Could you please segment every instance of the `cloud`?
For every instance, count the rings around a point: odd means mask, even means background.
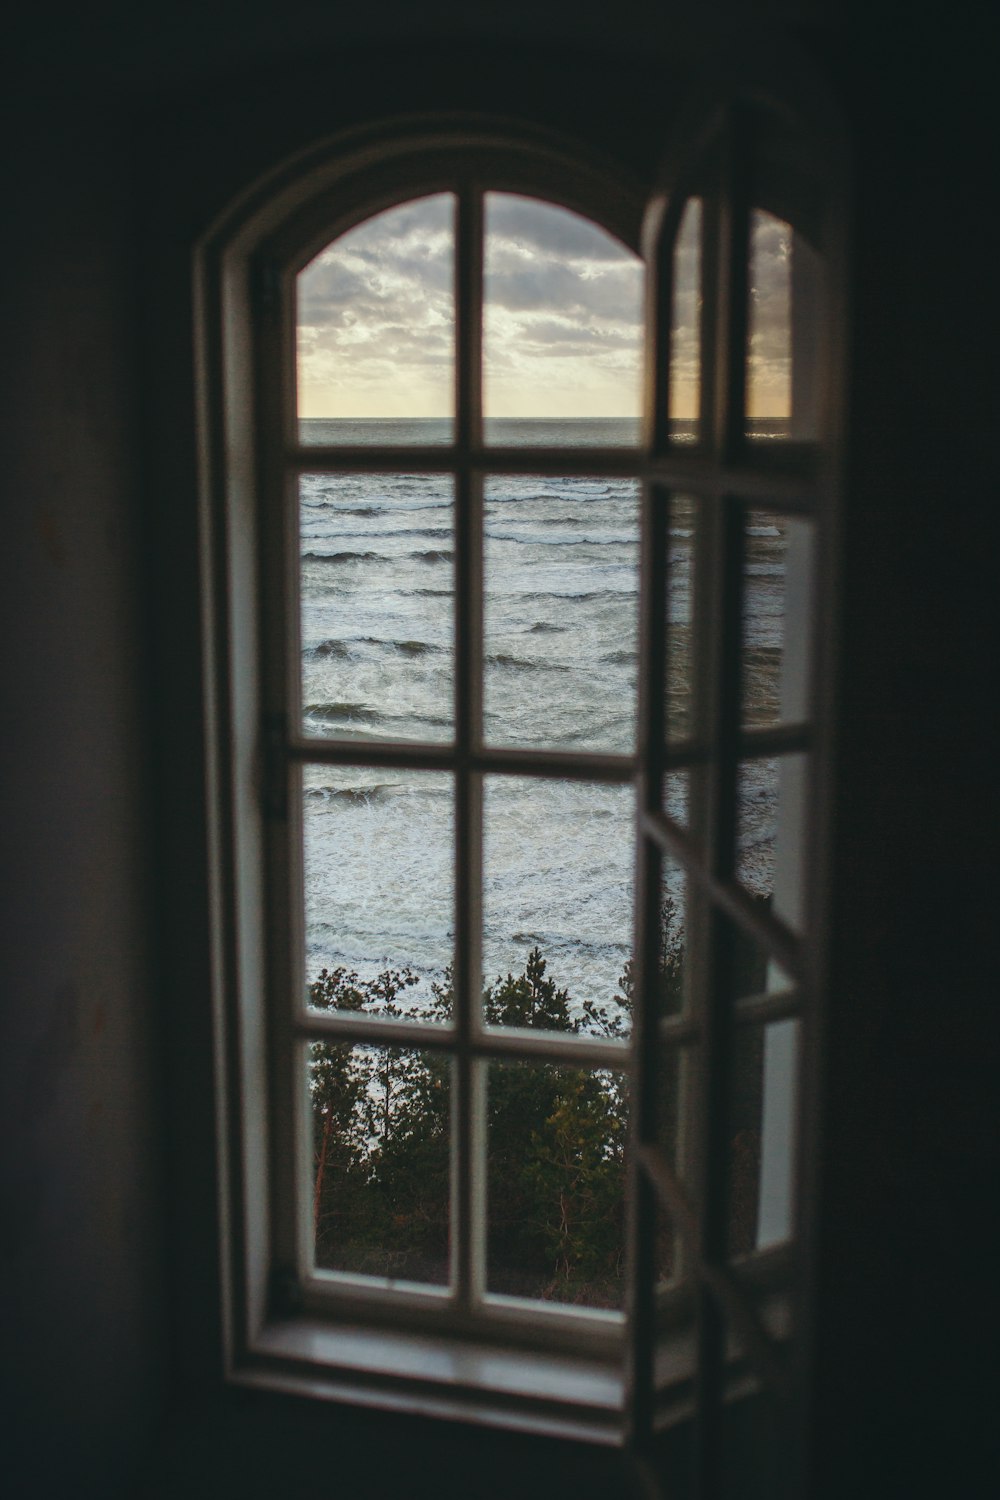
[[[385,416],[400,414],[426,416],[447,414],[452,404],[454,333],[453,282],[453,197],[448,193],[389,209],[336,239],[298,276],[299,405],[302,415]]]
[[[791,382],[791,278],[792,232],[786,223],[763,211],[755,211],[751,218],[750,279],[748,317],[749,355],[747,377],[748,414],[752,417],[787,415],[790,408]]]
[[[487,237],[496,244],[517,246],[546,258],[571,261],[578,260],[615,265],[620,263],[624,254],[630,255],[622,243],[609,233],[576,214],[550,204],[515,195],[491,193],[486,195],[485,220]]]

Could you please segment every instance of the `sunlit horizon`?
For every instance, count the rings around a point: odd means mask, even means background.
[[[482,387],[484,417],[523,420],[640,420],[642,408],[644,266],[639,257],[601,227],[567,209],[510,194],[488,193],[485,202]],[[443,192],[384,211],[342,235],[314,258],[298,277],[298,414],[305,420],[450,420],[455,408],[454,197]],[[756,223],[748,369],[748,416],[787,418],[790,402],[788,243],[776,220]],[[675,329],[677,348],[670,416],[683,420],[695,418],[699,373],[694,326]]]

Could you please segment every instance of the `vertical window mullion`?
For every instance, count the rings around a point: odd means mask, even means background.
[[[734,108],[730,113],[723,154],[718,242],[719,250],[716,282],[718,301],[714,332],[717,358],[714,375],[717,406],[715,415],[716,457],[722,464],[736,463],[744,447],[748,274],[749,210],[751,166],[752,124],[748,112]]]
[[[725,1361],[726,1328],[722,1311],[704,1273],[726,1256],[728,1167],[733,941],[732,927],[715,906],[701,912],[700,977],[703,1048],[700,1149],[700,1225],[698,1307],[698,1362],[696,1380],[695,1488],[697,1500],[709,1500],[720,1493],[720,1437]],[[702,540],[708,549],[708,586],[700,616],[708,693],[706,730],[710,756],[703,814],[703,850],[711,875],[725,881],[732,877],[736,828],[736,774],[739,756],[744,520],[740,504],[724,493],[712,503]],[[749,153],[748,122],[738,111],[732,111],[725,134],[720,198],[716,292],[713,447],[716,463],[724,467],[738,458],[743,442],[745,392]]]
[[[472,454],[481,444],[483,209],[481,191],[472,182],[464,184],[458,196],[456,234],[456,471],[455,518],[456,810],[455,825],[456,925],[454,994],[456,1035],[452,1159],[454,1279],[460,1309],[468,1309],[481,1295],[483,1279],[484,1159],[484,1104],[482,1070],[473,1057],[472,1042],[479,1023],[481,902],[482,796],[481,776],[472,769],[472,756],[481,736],[482,628],[482,476],[472,465]]]
[[[298,480],[285,466],[284,452],[295,421],[295,300],[290,278],[283,277],[269,253],[255,263],[251,282],[255,316],[255,423],[259,438],[257,474],[260,551],[257,561],[261,628],[260,639],[261,709],[259,762],[263,767],[263,813],[270,902],[278,917],[266,933],[266,1003],[269,1059],[271,1302],[282,1275],[290,1286],[309,1266],[311,1247],[303,1235],[302,1173],[292,1177],[288,1164],[296,1162],[303,1129],[301,1050],[292,1036],[292,1011],[302,1000],[294,980],[302,973],[296,935],[301,931],[301,798],[295,801],[301,770],[288,756],[290,717],[299,703],[296,667],[299,652],[297,513]]]
[[[662,854],[655,841],[639,832],[636,845],[636,904],[632,1101],[633,1114],[629,1206],[630,1257],[628,1374],[629,1386],[628,1418],[631,1442],[641,1451],[652,1440],[655,1404],[654,1373],[656,1338],[656,1224],[659,1199],[639,1163],[639,1146],[658,1142],[657,1104],[660,1061],[658,1004],[659,924]],[[644,486],[640,564],[641,610],[637,814],[656,812],[660,809],[665,759],[666,605],[669,562],[669,500],[667,494],[647,482]],[[657,403],[665,401],[666,381],[657,377]]]

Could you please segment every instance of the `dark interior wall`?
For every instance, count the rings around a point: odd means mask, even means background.
[[[982,696],[996,644],[996,551],[985,542],[999,487],[994,440],[998,387],[996,237],[986,202],[993,170],[985,61],[990,55],[986,32],[961,8],[946,30],[929,17],[918,30],[859,27],[847,95],[857,139],[853,225],[850,438],[843,558],[842,632],[832,960],[821,1252],[817,1494],[849,1494],[863,1474],[872,1494],[944,1493],[979,1487],[994,1428],[997,1236],[988,1183],[998,1181],[995,1052],[987,1043],[996,984],[995,885],[997,834],[995,717]]]
[[[0,1405],[5,1484],[12,1495],[108,1496],[130,1477],[159,1420],[164,1345],[160,1109],[148,919],[149,833],[146,649],[135,447],[135,248],[128,191],[130,169],[117,122],[92,109],[63,112],[44,92],[10,96],[4,132],[5,263],[2,281],[2,615],[2,899],[0,1139],[3,1143]]]

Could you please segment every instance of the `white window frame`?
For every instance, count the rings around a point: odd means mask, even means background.
[[[655,961],[660,861],[678,857],[700,899],[704,933],[725,914],[794,976],[794,995],[741,1005],[740,1020],[799,1016],[802,1026],[794,1278],[785,1254],[759,1256],[750,1270],[779,1301],[794,1301],[798,1352],[808,1348],[809,1226],[825,913],[822,879],[811,879],[806,935],[749,901],[733,877],[733,770],[741,756],[804,750],[813,755],[812,867],[823,872],[824,798],[831,717],[823,692],[832,626],[830,575],[838,480],[838,349],[823,350],[829,381],[822,441],[768,455],[749,452],[742,433],[747,187],[738,114],[703,122],[695,135],[720,132],[727,149],[718,202],[721,250],[703,322],[703,441],[688,451],[672,442],[665,418],[672,244],[685,193],[660,194],[646,215],[645,260],[654,269],[647,322],[646,440],[642,450],[485,450],[481,440],[480,321],[467,312],[482,306],[482,194],[488,190],[525,193],[581,212],[637,249],[644,195],[616,170],[551,135],[480,120],[406,120],[325,143],[258,186],[209,235],[199,250],[203,540],[219,1126],[223,1195],[226,1370],[231,1381],[390,1408],[414,1410],[655,1451],[657,1435],[679,1417],[696,1412],[700,1494],[715,1493],[710,1453],[733,1380],[724,1324],[739,1328],[746,1368],[785,1399],[793,1377],[788,1359],[726,1263],[723,1244],[726,1060],[732,1012],[721,939],[701,937],[696,1011],[665,1021],[643,1000]],[[309,1282],[282,1227],[294,1223],[287,1145],[306,1128],[290,1103],[291,1054],[305,1035],[414,1046],[443,1040],[420,1025],[324,1014],[295,1022],[270,997],[295,970],[299,940],[293,893],[295,766],[321,760],[454,770],[457,784],[457,892],[468,893],[456,935],[456,1025],[451,1048],[466,1080],[484,1057],[533,1056],[602,1068],[633,1060],[629,1302],[625,1322],[604,1313],[480,1302],[474,1225],[482,1223],[474,1089],[460,1087],[455,1141],[460,1239],[455,1298],[354,1284],[349,1299]],[[641,478],[643,486],[640,725],[635,756],[487,749],[480,743],[482,480],[489,473],[552,473]],[[273,503],[302,472],[450,470],[456,475],[456,745],[345,746],[290,735],[287,684],[297,681],[297,505]],[[475,1017],[479,991],[476,788],[483,773],[562,776],[636,787],[638,948],[634,1042],[483,1032]],[[457,405],[454,448],[386,453],[297,447],[294,394],[294,274],[331,239],[384,208],[438,191],[459,192],[456,246]],[[823,535],[816,580],[815,695],[808,722],[746,731],[732,718],[739,677],[741,507],[752,504],[815,517]],[[665,748],[663,607],[668,542],[662,498],[669,493],[698,494],[703,512],[700,647],[708,667],[707,733]],[[696,1039],[706,1061],[697,1097],[697,1193],[658,1146],[655,1101],[659,1050]],[[662,811],[663,775],[678,767],[700,768],[708,793],[701,844]],[[687,1278],[665,1294],[655,1286],[651,1227],[664,1209],[687,1244]],[[837,266],[832,267],[827,325],[836,318]],[[267,701],[273,683],[284,684],[284,702]]]

